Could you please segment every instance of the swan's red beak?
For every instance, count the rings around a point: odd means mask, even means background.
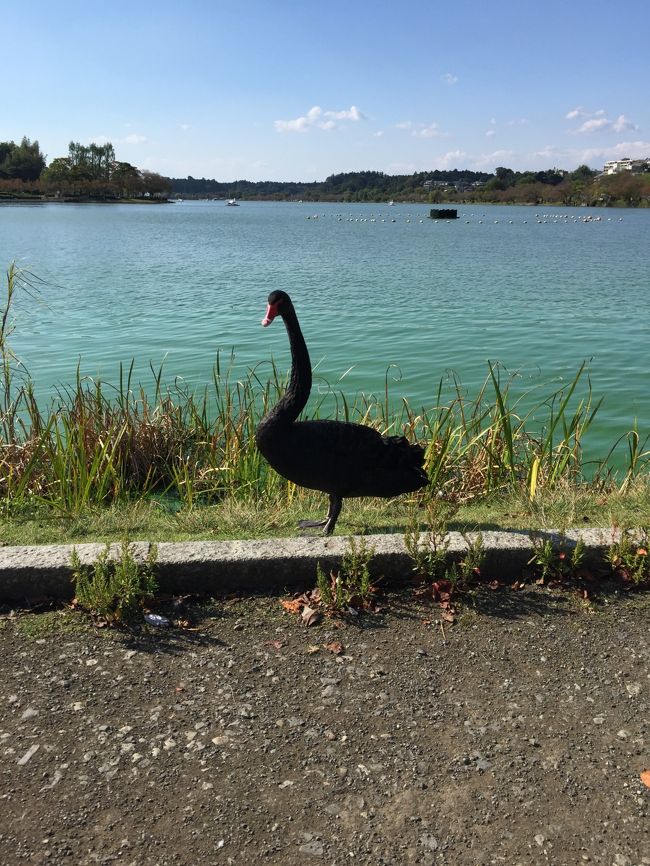
[[[266,314],[261,323],[264,328],[270,325],[273,320],[278,314],[278,305],[276,304],[274,305],[268,304]]]

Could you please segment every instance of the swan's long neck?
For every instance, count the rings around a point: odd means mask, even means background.
[[[273,409],[272,413],[275,418],[291,423],[295,421],[306,404],[310,394],[312,382],[311,362],[308,351],[295,311],[292,306],[283,313],[283,319],[289,338],[292,362],[289,384],[285,393]]]

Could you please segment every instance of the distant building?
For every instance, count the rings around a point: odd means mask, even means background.
[[[603,174],[608,175],[618,174],[627,171],[634,173],[638,173],[650,171],[650,158],[642,159],[631,159],[626,157],[618,160],[610,160],[604,164]]]

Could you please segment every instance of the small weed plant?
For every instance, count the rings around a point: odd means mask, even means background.
[[[607,560],[614,574],[625,582],[638,586],[650,582],[650,565],[648,552],[650,548],[650,529],[642,528],[641,533],[628,529],[621,529],[620,534],[620,540],[611,545],[607,554]]]
[[[528,563],[538,569],[540,585],[551,581],[562,581],[576,577],[583,566],[585,550],[585,543],[581,538],[574,543],[567,538],[563,531],[557,540],[534,533],[529,536],[535,553]]]
[[[118,558],[111,558],[109,544],[101,552],[95,562],[88,566],[82,564],[76,549],[73,549],[71,563],[75,588],[75,604],[89,613],[97,623],[112,625],[131,622],[140,614],[144,603],[156,593],[157,587],[155,572],[157,549],[155,545],[151,547],[145,562],[140,564],[135,560],[128,541],[124,540],[121,545]]]
[[[376,551],[363,538],[358,542],[352,535],[348,540],[348,547],[342,558],[340,571],[327,574],[319,564],[317,566],[317,586],[322,604],[333,611],[346,612],[351,608],[356,611],[367,608],[373,594],[370,573],[370,563]]]
[[[449,522],[459,509],[457,505],[438,498],[431,497],[425,501],[426,527],[425,532],[421,532],[421,519],[418,511],[413,510],[404,536],[405,547],[413,563],[413,571],[415,575],[433,583],[447,580],[452,587],[468,588],[480,573],[484,559],[484,547],[482,534],[478,533],[473,539],[463,533],[467,548],[463,558],[452,558],[449,552],[450,541],[448,528]]]

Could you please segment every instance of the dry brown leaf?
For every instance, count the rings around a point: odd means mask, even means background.
[[[309,645],[307,649],[307,653],[310,654],[314,654],[319,652],[321,648],[317,645]]]
[[[441,616],[443,620],[449,623],[455,623],[455,615],[453,612],[446,610],[442,610]]]
[[[285,610],[291,613],[298,614],[304,606],[304,602],[299,599],[294,599],[292,600],[282,600],[281,603]]]
[[[317,610],[306,605],[305,605],[302,611],[301,618],[301,622],[308,627],[317,624],[322,618],[322,614]]]
[[[283,641],[275,639],[277,640],[266,640],[263,645],[271,647],[279,651],[284,645]]]
[[[641,771],[640,777],[643,784],[650,788],[650,769],[642,772]]]
[[[344,647],[342,643],[338,641],[333,641],[323,646],[331,652],[336,655],[341,655],[344,651]]]

